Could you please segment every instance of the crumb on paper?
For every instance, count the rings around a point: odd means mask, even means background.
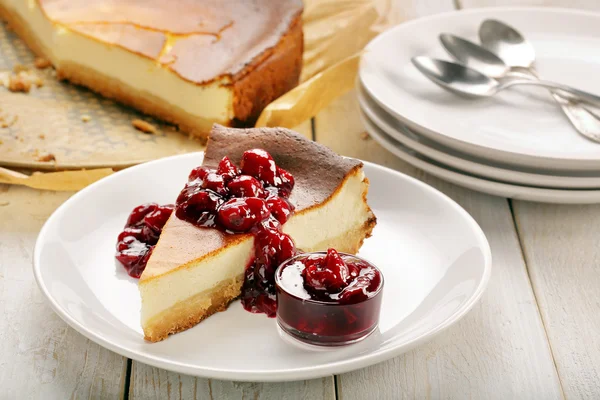
[[[11,203],[8,201],[0,201],[0,207],[8,206]]]
[[[2,115],[0,115],[0,127],[3,128],[7,128],[15,124],[18,119],[18,116],[16,115],[12,116],[14,117],[10,119],[7,119],[7,117]]]
[[[10,78],[9,85],[8,87],[10,91],[15,92],[21,92],[28,93],[31,88],[31,81],[28,79],[19,75],[12,75]]]
[[[39,57],[35,59],[34,64],[37,69],[45,69],[51,66],[51,62],[47,59],[42,57]]]
[[[83,122],[87,122],[91,121],[91,117],[88,115],[83,115],[82,114],[81,119]]]
[[[40,134],[38,137],[43,140],[45,139],[45,135],[44,134]]]
[[[148,122],[144,121],[140,119],[135,119],[133,120],[132,121],[132,126],[137,129],[144,133],[151,134],[155,133],[157,132],[157,128],[152,124]]]
[[[24,65],[20,64],[15,64],[13,68],[13,72],[19,74],[17,73],[23,72],[27,72],[31,69],[30,68]]]
[[[56,158],[54,154],[50,153],[45,155],[44,155],[37,158],[37,161],[44,162],[49,162],[56,161]]]
[[[363,132],[360,134],[360,138],[363,140],[367,140],[371,137],[370,136],[367,132]]]
[[[38,88],[43,86],[44,84],[43,80],[38,76],[35,76],[33,80],[33,82]]]
[[[32,83],[37,87],[39,87],[43,86],[43,80],[35,73],[31,71],[23,71],[18,73],[18,76],[24,79],[28,80]]]
[[[3,143],[2,139],[1,141],[0,139],[0,145],[4,144]]]

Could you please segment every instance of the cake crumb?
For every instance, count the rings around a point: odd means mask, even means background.
[[[12,75],[10,78],[9,85],[8,87],[10,91],[15,92],[21,92],[28,93],[31,88],[31,81],[28,79],[20,75]]]
[[[144,133],[151,134],[153,134],[157,132],[157,128],[153,125],[147,122],[140,119],[136,119],[132,120],[132,126],[137,129]]]
[[[1,141],[0,139],[0,145],[4,144],[3,143],[2,139]]]
[[[42,57],[39,57],[35,59],[34,64],[37,69],[45,69],[51,66],[51,62],[47,59]]]
[[[38,76],[36,75],[35,74],[33,78],[33,82],[37,88],[42,87],[44,84],[43,80]]]
[[[10,203],[11,202],[5,201],[0,201],[0,207],[8,206]]]
[[[44,155],[37,158],[37,161],[44,162],[49,162],[56,161],[56,158],[54,154],[50,153],[45,155]]]
[[[363,132],[360,134],[360,138],[363,140],[367,140],[371,137],[370,136],[367,132]]]
[[[22,72],[26,72],[29,71],[29,67],[26,66],[21,64],[15,64],[13,68],[13,72],[18,74],[18,73]]]
[[[40,134],[38,137],[43,140],[45,139],[45,135],[44,134]]]
[[[0,116],[0,127],[3,128],[7,128],[13,125],[17,121],[18,117],[16,114],[11,120],[8,120],[4,117],[6,116]]]
[[[83,115],[82,114],[81,119],[83,122],[87,122],[91,121],[91,117],[88,115]]]

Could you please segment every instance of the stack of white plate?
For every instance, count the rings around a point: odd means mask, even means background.
[[[574,129],[547,92],[535,88],[511,89],[487,99],[465,99],[444,91],[429,81],[412,66],[410,59],[417,54],[449,59],[438,41],[439,33],[448,32],[477,41],[477,30],[482,21],[489,18],[499,19],[517,28],[532,42],[537,53],[536,70],[545,78],[600,93],[600,14],[547,8],[493,8],[443,14],[406,23],[384,32],[369,44],[362,58],[358,82],[358,93],[363,123],[372,137],[399,158],[435,176],[465,187],[503,197],[553,203],[600,203],[600,145],[585,138]]]

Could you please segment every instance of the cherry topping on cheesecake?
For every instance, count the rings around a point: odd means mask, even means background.
[[[174,210],[174,205],[165,205],[161,206],[155,203],[147,203],[139,206],[133,209],[129,216],[123,231],[118,236],[116,258],[125,268],[129,275],[135,278],[139,278],[146,266],[148,260],[164,226]]]
[[[193,169],[188,176],[188,181],[178,197],[175,205],[160,206],[154,203],[145,204],[135,208],[130,214],[125,228],[118,238],[116,258],[123,264],[132,277],[140,277],[165,224],[174,209],[177,217],[200,227],[218,229],[228,234],[241,233],[252,233],[255,238],[255,256],[253,262],[246,268],[242,294],[242,305],[249,311],[274,317],[277,309],[274,275],[276,269],[282,262],[296,254],[296,248],[290,236],[282,232],[282,226],[293,213],[294,208],[288,200],[294,185],[294,178],[289,172],[277,165],[269,153],[261,149],[251,149],[243,154],[240,167],[236,166],[228,157],[224,157],[214,169],[202,166]]]
[[[200,227],[219,229],[227,233],[252,233],[255,238],[255,256],[253,262],[246,268],[241,300],[245,309],[252,312],[262,312],[274,318],[276,310],[276,299],[274,279],[275,270],[279,264],[296,254],[296,249],[291,237],[282,232],[281,227],[289,218],[294,210],[288,200],[294,185],[294,178],[289,172],[277,165],[269,153],[261,149],[251,149],[243,154],[239,168],[227,157],[223,158],[215,169],[200,166],[191,171],[186,185],[177,198],[175,210],[177,217]]]

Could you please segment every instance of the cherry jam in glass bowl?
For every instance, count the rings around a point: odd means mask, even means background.
[[[335,346],[353,343],[365,338],[377,328],[378,324],[384,283],[382,274],[376,267],[367,261],[356,256],[337,252],[332,248],[325,252],[303,253],[289,259],[280,265],[275,274],[275,280],[277,295],[277,321],[282,330],[293,337],[305,343],[326,346]]]

